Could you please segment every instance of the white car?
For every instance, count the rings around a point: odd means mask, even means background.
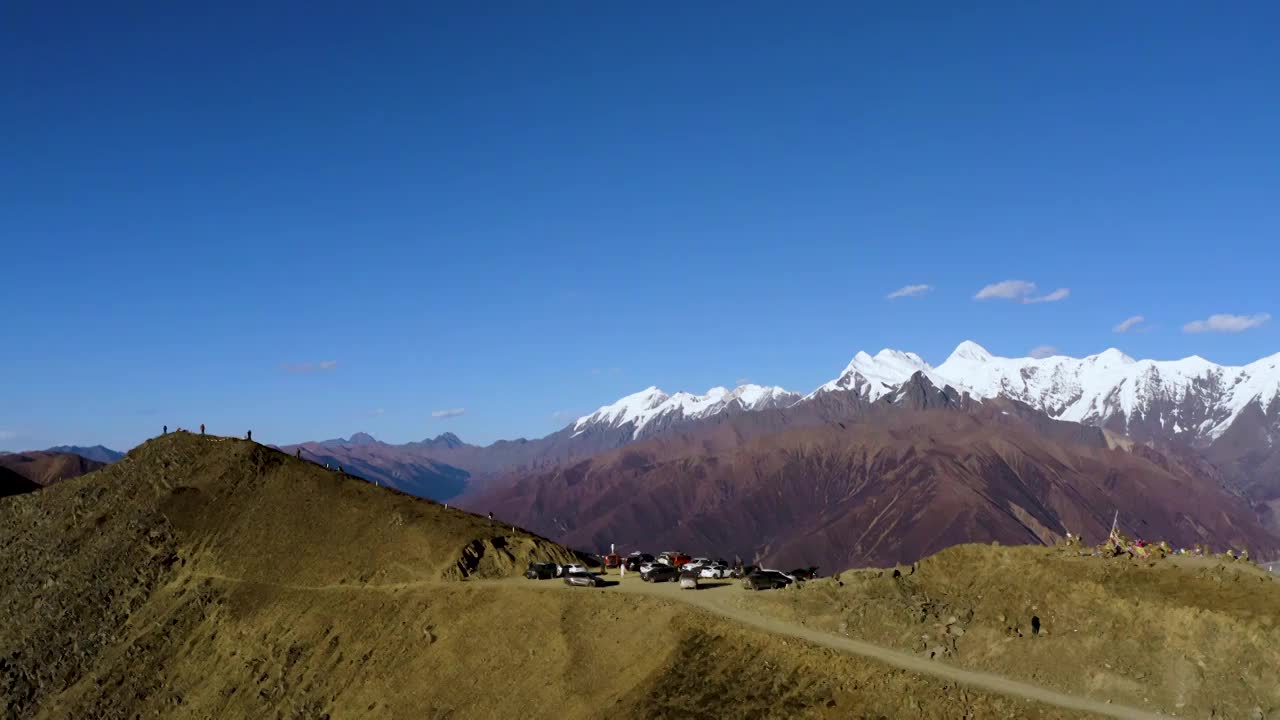
[[[561,575],[567,575],[573,573],[589,573],[588,569],[583,565],[578,563],[571,563],[566,565],[561,566]]]
[[[694,558],[684,565],[682,569],[699,570],[702,568],[713,564],[713,561],[704,557],[697,557],[699,558]]]
[[[731,576],[731,569],[726,566],[717,564],[713,564],[702,567],[698,569],[699,576],[703,578],[720,579],[726,578]]]

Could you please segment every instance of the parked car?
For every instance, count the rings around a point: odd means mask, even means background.
[[[526,571],[524,575],[527,579],[537,580],[550,579],[555,578],[558,574],[558,566],[554,563],[531,563]]]
[[[616,554],[611,553],[603,557],[602,563],[605,568],[618,568],[622,563],[622,557]]]
[[[663,564],[656,564],[641,575],[642,579],[647,582],[666,582],[678,579],[680,572],[678,569],[672,566]]]
[[[588,572],[569,572],[564,577],[564,581],[566,585],[573,586],[598,587],[603,584],[603,579],[596,575]]]
[[[731,576],[732,571],[727,565],[714,564],[698,567],[699,576],[703,578],[708,578],[717,579],[726,578]]]
[[[562,574],[567,575],[573,573],[588,573],[590,572],[585,565],[578,563],[571,563],[562,566]]]
[[[659,566],[667,567],[667,566],[654,560],[643,563],[639,567],[639,571],[642,574],[647,572],[653,568]]]
[[[787,587],[794,582],[781,572],[770,570],[757,570],[745,577],[743,583],[745,589],[752,590],[779,589]]]
[[[680,589],[698,589],[698,572],[689,570],[680,571],[679,577]]]
[[[734,568],[731,572],[731,576],[738,579],[744,578],[759,569],[758,566],[752,565],[743,566]]]
[[[711,559],[703,557],[697,557],[692,559],[685,565],[691,569],[698,569],[714,564]]]
[[[652,563],[656,560],[653,555],[646,553],[641,553],[637,552],[627,556],[624,562],[627,570],[635,572],[643,571],[643,566],[647,563]]]

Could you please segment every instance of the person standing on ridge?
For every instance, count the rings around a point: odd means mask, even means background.
[[[202,423],[200,426],[200,432],[202,436],[205,434],[205,425]]]
[[[167,435],[167,425],[164,425],[163,428],[163,433],[161,434]]]
[[[252,432],[250,429],[246,434],[246,440],[251,441],[252,441]]]
[[[301,459],[301,448],[297,448],[295,454],[295,455],[297,459]]]

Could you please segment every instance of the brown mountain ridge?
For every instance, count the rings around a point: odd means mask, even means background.
[[[1247,499],[1227,486],[1208,463],[1143,446],[1112,447],[1101,429],[1050,420],[1011,401],[976,403],[934,388],[907,388],[905,404],[881,403],[860,420],[808,426],[756,437],[735,432],[728,422],[676,437],[651,440],[524,479],[466,502],[470,508],[488,511],[578,547],[682,548],[689,552],[739,556],[781,566],[816,564],[830,569],[909,562],[962,542],[1051,543],[1072,531],[1095,543],[1104,537],[1116,512],[1129,534],[1186,546],[1202,542],[1275,554],[1278,540],[1261,526]]]

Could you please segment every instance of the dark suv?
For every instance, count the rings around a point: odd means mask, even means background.
[[[665,582],[677,580],[680,574],[680,569],[669,565],[661,564],[656,564],[649,571],[641,573],[642,580],[649,582]]]
[[[812,580],[818,578],[818,570],[817,566],[808,566],[810,567],[796,569],[789,572],[788,574],[798,580]]]
[[[557,566],[553,563],[531,563],[523,576],[528,579],[535,580],[551,579],[557,576]]]
[[[635,553],[628,556],[624,559],[624,565],[627,571],[639,572],[641,565],[647,562],[653,562],[655,559],[653,555],[646,553]]]
[[[745,576],[743,583],[745,589],[752,590],[778,589],[785,588],[793,582],[786,576],[778,571],[758,570]]]

